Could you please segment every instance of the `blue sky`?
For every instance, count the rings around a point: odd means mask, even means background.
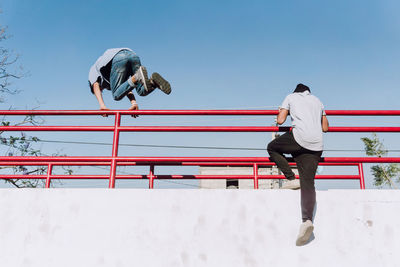
[[[279,106],[284,97],[292,91],[298,82],[302,82],[310,86],[312,92],[319,97],[327,109],[398,109],[400,77],[398,73],[400,66],[400,4],[396,1],[175,1],[46,1],[3,0],[0,5],[3,12],[0,16],[1,25],[8,25],[8,32],[13,37],[2,44],[20,54],[19,63],[29,72],[28,76],[13,84],[22,91],[18,96],[9,97],[4,109],[11,105],[16,108],[35,107],[39,101],[41,109],[98,109],[97,101],[91,94],[87,85],[87,78],[89,67],[105,49],[113,47],[130,47],[141,57],[142,63],[151,71],[158,71],[171,81],[173,91],[169,97],[158,91],[144,98],[137,97],[140,109],[215,109],[232,108],[241,109],[252,108],[269,109]],[[263,147],[271,134],[266,133],[256,138],[241,138],[239,144],[237,136],[219,138],[202,135],[194,135],[197,143],[206,145]],[[358,134],[327,134],[326,143],[327,148],[362,148]],[[383,120],[367,119],[334,119],[330,120],[337,125],[353,124],[377,126],[385,123],[398,125],[396,117]],[[145,136],[139,138],[150,143],[176,144],[193,143],[193,135],[179,138],[170,134],[167,139]],[[107,107],[115,109],[129,108],[129,100],[113,101],[108,91],[104,96]],[[271,125],[273,118],[263,118],[262,120],[245,122],[250,124]],[[396,148],[396,138],[392,135],[386,135],[385,140],[389,146]],[[159,118],[141,118],[133,123],[151,124]],[[74,154],[67,148],[62,148],[69,154]],[[229,125],[232,121],[222,121]],[[197,151],[189,151],[194,156]]]

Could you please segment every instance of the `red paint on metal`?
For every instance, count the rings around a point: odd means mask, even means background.
[[[121,114],[117,113],[115,117],[114,133],[113,137],[112,156],[110,172],[109,188],[115,188],[115,180],[117,164],[116,163],[116,159],[118,155],[119,137],[119,129],[121,122]]]
[[[0,115],[15,116],[37,115],[42,116],[72,116],[81,115],[92,116],[111,115],[115,115],[118,113],[122,115],[153,115],[162,116],[160,115],[176,116],[213,115],[219,116],[223,115],[244,116],[251,116],[260,115],[269,116],[278,114],[278,110],[141,110],[137,111],[123,110],[0,110]],[[326,110],[326,114],[329,116],[400,116],[400,110]]]
[[[359,162],[358,167],[360,178],[360,189],[364,190],[365,188],[365,182],[364,178],[363,165],[364,164],[360,163]]]
[[[53,166],[52,164],[48,164],[47,173],[46,182],[45,186],[46,188],[50,188],[51,178],[52,170]]]
[[[116,157],[115,160],[119,163],[125,163],[130,162],[138,164],[140,163],[144,163],[148,165],[153,164],[157,165],[167,163],[171,165],[184,165],[181,163],[191,163],[195,162],[207,164],[217,162],[223,163],[230,162],[244,163],[249,164],[251,163],[266,164],[270,163],[269,158],[265,157]],[[113,159],[113,157],[102,156],[98,157],[85,156],[85,157],[74,156],[66,157],[60,157],[38,156],[39,157],[25,156],[22,157],[18,156],[0,156],[0,165],[4,162],[15,164],[19,162],[24,162],[41,163],[41,165],[49,162],[60,165],[60,163],[70,162],[73,165],[87,165],[92,162],[103,163],[107,162],[110,163]],[[345,163],[350,165],[360,163],[400,163],[400,157],[323,157],[321,160],[322,163]],[[288,158],[288,160],[293,162],[293,158]]]
[[[159,116],[202,115],[216,115],[253,116],[258,115],[265,116],[278,115],[278,110],[142,110],[138,111],[120,110],[30,110],[0,110],[0,115],[17,116],[35,115],[48,116],[74,116],[78,115],[89,116],[111,115],[116,117],[114,126],[0,126],[0,131],[85,131],[114,132],[112,152],[112,157],[24,157],[0,157],[0,166],[19,166],[23,165],[36,166],[48,165],[47,175],[1,175],[2,179],[46,179],[46,188],[50,187],[51,179],[109,179],[109,188],[115,188],[115,179],[149,179],[149,187],[153,188],[155,179],[254,179],[254,187],[258,188],[258,179],[284,179],[283,175],[258,175],[258,167],[274,165],[267,157],[118,157],[119,132],[267,132],[288,131],[291,127],[257,126],[121,126],[121,115],[155,115]],[[253,166],[254,175],[218,175],[154,175],[154,165],[189,166]],[[331,166],[342,165],[349,166],[358,165],[359,175],[317,175],[315,179],[360,179],[360,189],[365,189],[364,173],[362,163],[400,163],[400,158],[392,157],[381,158],[373,157],[330,157],[322,159],[320,165],[327,165]],[[110,166],[110,175],[52,175],[53,166],[94,166]],[[326,110],[327,116],[400,116],[400,110]],[[400,127],[330,127],[329,132],[400,132]],[[150,175],[116,175],[116,169],[118,165],[128,166],[133,165],[150,165]],[[294,166],[294,161],[289,164]]]
[[[258,166],[255,162],[253,165],[254,182],[254,189],[258,189],[259,188],[258,175]]]
[[[194,179],[250,179],[254,180],[254,175],[153,175],[153,179]],[[54,174],[50,175],[51,179],[58,179],[73,180],[78,179],[82,180],[103,179],[109,179],[109,175],[59,175]],[[10,174],[5,175],[1,175],[1,179],[47,179],[48,175],[28,175]],[[316,175],[315,179],[328,179],[351,180],[359,180],[361,176],[357,175]],[[116,180],[121,179],[149,179],[151,175],[116,175],[115,178]],[[258,175],[258,180],[263,179],[287,179],[282,175]],[[297,175],[296,178],[300,178]]]
[[[261,126],[122,126],[117,128],[119,132],[285,132],[290,131],[291,127]],[[0,131],[80,131],[78,132],[85,131],[107,132],[114,131],[116,127],[110,126],[0,126]],[[400,132],[400,127],[329,127],[329,132]]]
[[[150,165],[150,170],[148,178],[149,176],[149,188],[152,189],[154,188],[154,165]]]

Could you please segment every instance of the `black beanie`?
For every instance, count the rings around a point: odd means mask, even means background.
[[[295,91],[294,89],[294,93],[301,93],[307,90],[310,92],[311,92],[308,86],[305,85],[300,83],[300,84],[297,85]]]

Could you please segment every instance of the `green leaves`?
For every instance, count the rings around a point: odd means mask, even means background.
[[[364,142],[364,147],[367,155],[370,156],[376,156],[381,157],[385,155],[387,155],[388,151],[384,148],[383,144],[379,139],[376,133],[373,133],[373,135],[372,139],[365,137],[360,139]]]
[[[378,187],[382,187],[386,185],[392,188],[397,188],[396,183],[400,183],[400,169],[399,164],[392,163],[390,164],[380,164],[371,166],[371,171],[374,176],[374,185]],[[376,133],[373,133],[372,138],[366,138],[368,137],[361,138],[364,144],[364,148],[366,152],[366,155],[371,156],[375,156],[380,157],[385,156],[389,153],[384,147],[383,142],[379,140],[379,139]]]
[[[41,140],[37,137],[31,136],[26,136],[24,132],[21,132],[20,136],[4,136],[4,131],[0,135],[0,146],[6,147],[5,154],[8,156],[47,156],[39,149],[35,148],[35,144]],[[13,174],[34,175],[42,175],[47,173],[47,167],[41,166],[8,166],[2,168],[9,168]],[[16,188],[23,188],[44,187],[45,181],[41,179],[8,179],[4,182],[13,184]],[[64,166],[61,168],[63,172],[65,174],[71,175],[74,171],[68,166]],[[50,156],[66,156],[59,153],[55,153]],[[9,122],[5,122],[5,124],[10,124]],[[28,122],[24,122],[25,125]],[[1,174],[0,177],[1,180]]]

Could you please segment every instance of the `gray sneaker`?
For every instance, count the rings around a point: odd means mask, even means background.
[[[139,83],[143,85],[146,91],[148,91],[153,89],[149,79],[148,76],[146,68],[144,66],[140,66],[138,70],[137,70],[135,74],[135,78],[137,81]]]
[[[296,190],[300,189],[300,181],[299,179],[295,179],[293,180],[288,180],[283,184],[282,189],[289,189]]]
[[[151,77],[151,83],[154,88],[158,88],[166,94],[170,94],[171,92],[171,87],[169,82],[162,77],[159,73],[155,72],[154,72]]]
[[[310,221],[312,220],[307,220],[307,221],[301,224],[300,227],[299,233],[296,242],[296,246],[302,246],[306,244],[309,240],[313,231],[314,227],[312,222]]]

